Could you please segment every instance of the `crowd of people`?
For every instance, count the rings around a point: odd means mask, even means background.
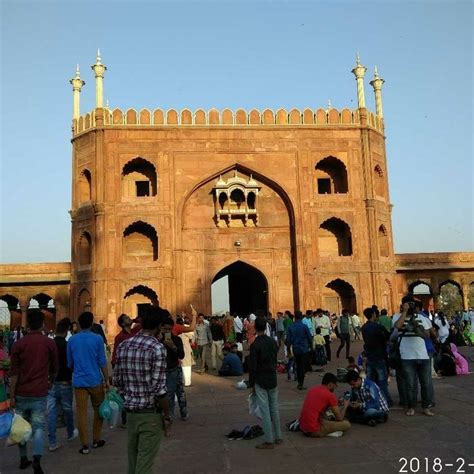
[[[46,334],[43,328],[44,315],[37,309],[27,315],[28,329],[0,332],[0,412],[13,409],[32,424],[32,461],[28,456],[26,443],[19,443],[20,470],[32,466],[36,474],[43,473],[41,463],[47,430],[49,452],[60,448],[56,435],[60,411],[67,431],[67,441],[80,440],[79,454],[85,455],[104,446],[100,408],[112,385],[125,400],[120,423],[128,431],[128,473],[150,473],[164,432],[168,436],[176,419],[177,404],[181,421],[189,420],[185,388],[192,383],[192,366],[196,374],[212,373],[220,377],[241,376],[248,372],[248,386],[260,410],[265,441],[256,446],[261,449],[272,449],[283,442],[279,410],[277,374],[285,370],[288,380],[296,380],[296,390],[304,392],[307,371],[322,371],[335,354],[340,361],[336,374],[325,372],[320,385],[308,389],[299,417],[286,425],[292,431],[300,431],[307,437],[340,436],[351,427],[351,423],[361,423],[373,427],[388,420],[390,409],[394,404],[388,385],[390,377],[395,378],[398,392],[398,402],[409,416],[415,416],[420,387],[422,413],[434,417],[435,396],[432,378],[469,374],[468,363],[456,347],[472,342],[470,329],[474,323],[474,308],[448,319],[443,313],[431,314],[424,310],[422,303],[409,294],[402,299],[400,311],[391,317],[386,310],[374,306],[365,308],[362,318],[345,309],[337,316],[321,309],[271,314],[249,314],[245,319],[235,314],[208,317],[192,308],[189,316],[183,313],[174,318],[163,308],[152,306],[138,319],[122,314],[116,321],[120,330],[114,339],[112,352],[106,337],[103,322],[95,323],[92,312],[83,312],[75,323],[64,317],[58,322],[54,334]],[[334,393],[338,383],[348,383],[348,390],[339,400]],[[363,339],[363,351],[351,355],[352,342]],[[91,438],[88,418],[89,403],[93,411]]]

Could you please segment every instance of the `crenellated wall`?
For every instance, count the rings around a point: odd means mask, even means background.
[[[282,109],[275,111],[266,108],[263,112],[253,108],[250,112],[240,109],[233,111],[229,109],[225,109],[221,112],[216,109],[212,109],[207,112],[203,109],[199,109],[193,112],[188,109],[183,109],[180,113],[173,109],[166,111],[159,109],[152,111],[145,109],[138,111],[132,108],[125,111],[118,109],[111,110],[105,107],[104,112],[104,126],[236,126],[281,126],[288,125],[293,126],[297,125],[308,126],[332,126],[336,125],[347,126],[361,125],[359,109],[352,111],[346,108],[339,110],[332,108],[325,110],[320,108],[315,110],[307,108],[303,110],[294,108],[289,111]],[[96,126],[96,113],[93,111],[73,120],[73,134],[77,135]],[[368,126],[383,132],[384,128],[384,119],[367,110]]]

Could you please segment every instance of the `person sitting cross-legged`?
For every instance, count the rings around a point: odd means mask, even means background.
[[[388,419],[389,409],[388,404],[379,386],[374,382],[368,379],[362,379],[357,371],[351,369],[346,376],[346,380],[352,388],[351,395],[351,401],[347,412],[347,416],[350,421],[356,423],[366,424],[373,427],[378,423],[386,422]]]
[[[339,408],[337,398],[334,393],[337,383],[337,377],[331,373],[326,373],[322,380],[322,385],[316,386],[309,390],[306,397],[300,414],[299,421],[300,429],[306,436],[318,438],[328,436],[338,437],[351,428],[350,421],[344,420],[346,410],[349,405],[349,400],[345,400],[342,410]],[[327,408],[331,409],[337,421],[330,421],[323,418]]]
[[[219,376],[241,376],[244,372],[242,362],[238,355],[236,351],[237,346],[233,344],[234,350],[228,346],[224,346],[223,351],[224,356],[223,360],[222,365],[218,372]]]

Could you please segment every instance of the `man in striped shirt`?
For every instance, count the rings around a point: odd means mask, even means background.
[[[117,350],[117,354],[113,382],[124,399],[127,413],[128,445],[128,474],[152,474],[154,460],[159,449],[160,442],[163,430],[168,437],[171,423],[167,394],[166,381],[166,348],[156,337],[160,330],[161,324],[169,315],[168,311],[158,307],[150,307],[142,317],[142,330],[136,335],[122,342]]]

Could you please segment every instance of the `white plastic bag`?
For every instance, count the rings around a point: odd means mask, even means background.
[[[110,401],[111,415],[108,421],[109,421],[109,426],[110,428],[114,428],[117,426],[121,413],[120,407],[118,405],[115,401]]]
[[[7,446],[22,443],[29,441],[32,435],[32,428],[29,422],[27,421],[20,415],[15,413],[13,418],[9,436],[8,437],[6,442]]]
[[[251,394],[248,398],[249,408],[249,414],[256,416],[259,420],[263,418],[260,407],[259,406],[257,402],[257,398],[255,394]]]
[[[241,381],[236,383],[235,388],[237,388],[239,390],[247,390],[248,387],[247,386],[244,379]]]

